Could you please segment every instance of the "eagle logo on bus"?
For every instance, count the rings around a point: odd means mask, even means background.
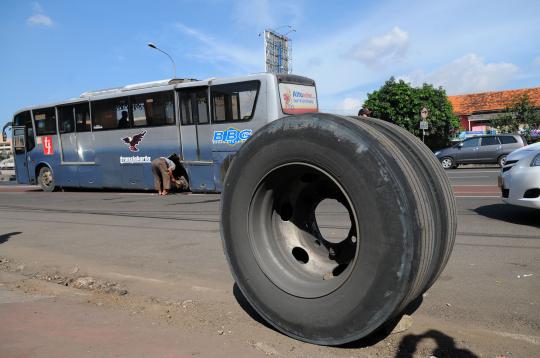
[[[144,137],[147,132],[146,130],[143,131],[131,137],[126,137],[122,138],[122,140],[125,144],[129,146],[129,150],[132,152],[138,152],[139,150],[138,146]]]
[[[253,129],[247,129],[240,131],[235,128],[231,127],[223,131],[214,131],[213,136],[213,141],[212,139],[213,144],[218,144],[225,143],[230,145],[234,145],[240,142],[244,142],[252,135]]]

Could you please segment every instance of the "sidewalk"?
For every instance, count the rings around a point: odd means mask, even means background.
[[[17,274],[0,272],[0,335],[2,339],[0,346],[0,357],[194,357],[262,357],[266,355],[250,345],[239,345],[226,334],[220,335],[217,331],[214,336],[190,330],[178,325],[173,325],[156,316],[156,312],[132,312],[115,308],[106,297],[100,297],[92,293],[36,280],[27,280],[23,292],[19,283],[24,277]]]

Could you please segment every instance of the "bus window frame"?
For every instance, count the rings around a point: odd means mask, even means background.
[[[214,85],[210,86],[210,94],[211,116],[211,122],[214,124],[221,124],[240,123],[252,121],[255,116],[256,111],[258,102],[259,95],[261,90],[261,80],[250,80],[248,81],[242,81],[219,84]],[[241,118],[237,120],[230,120],[216,121],[215,118],[214,94],[212,90],[216,87],[221,86],[232,86],[240,84],[250,84],[255,83],[257,84],[255,97],[254,102],[250,116],[246,119]],[[239,96],[237,96],[238,105],[239,104]],[[240,105],[238,106],[238,110],[240,114]]]
[[[179,122],[181,126],[202,125],[211,125],[213,122],[211,116],[211,110],[209,101],[210,99],[210,86],[195,86],[193,87],[184,87],[176,89],[178,97],[178,104],[179,110],[178,112]],[[204,123],[199,123],[199,114],[195,121],[193,113],[194,108],[197,108],[197,115],[198,113],[198,109],[197,104],[193,101],[193,95],[198,92],[205,92],[205,96],[207,104],[206,109],[208,122]],[[190,95],[190,116],[192,120],[192,123],[184,123],[184,117],[182,107],[182,94],[187,91]]]
[[[28,109],[15,114],[13,118],[13,126],[17,126],[21,127],[22,126],[26,127],[26,136],[25,140],[26,144],[26,151],[28,152],[32,151],[35,147],[36,140],[35,131],[33,120],[33,116],[32,111],[31,109]],[[15,117],[19,116],[17,115],[21,115],[24,113],[28,113],[29,118],[28,121],[23,124],[16,124]],[[30,127],[27,126],[27,123],[29,123]],[[32,136],[30,139],[30,135]],[[30,132],[31,129],[31,134]]]
[[[172,89],[168,90],[150,92],[146,92],[138,94],[130,95],[129,98],[130,121],[131,127],[129,128],[150,128],[157,127],[176,126],[177,122],[176,114],[176,110],[175,91]],[[133,110],[132,106],[133,104],[132,99],[133,97],[146,96],[156,94],[160,95],[164,93],[168,93],[168,92],[172,94],[172,100],[171,102],[173,106],[173,115],[172,117],[174,121],[173,123],[167,123],[160,125],[148,125],[148,120],[149,119],[145,118],[147,124],[143,126],[135,126],[133,114]]]
[[[133,126],[133,122],[131,110],[131,103],[129,95],[124,95],[120,96],[108,97],[89,101],[90,105],[91,128],[91,132],[101,132],[119,130],[126,130],[136,128],[143,128],[141,127],[137,127]],[[120,99],[124,99],[124,97],[127,101],[127,105],[128,119],[129,127],[123,128],[118,128],[118,118],[116,118],[116,127],[112,128],[94,128],[94,115],[93,111],[95,102],[110,101],[114,101]]]
[[[43,107],[35,108],[31,110],[32,118],[32,122],[34,130],[35,135],[36,137],[47,136],[57,135],[58,133],[58,119],[57,106],[54,106],[50,107]],[[38,134],[37,131],[37,127],[36,123],[35,114],[34,112],[39,111],[43,111],[48,110],[51,109],[54,111],[55,120],[54,123],[55,128],[53,133],[44,133]]]

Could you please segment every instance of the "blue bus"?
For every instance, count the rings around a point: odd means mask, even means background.
[[[116,88],[83,93],[79,97],[56,103],[25,108],[15,113],[12,123],[13,148],[17,181],[22,184],[39,184],[44,191],[53,191],[61,187],[128,189],[153,190],[152,159],[176,153],[181,156],[181,163],[188,175],[189,189],[194,192],[221,192],[222,178],[236,151],[255,131],[271,121],[287,115],[318,111],[317,94],[314,80],[297,75],[262,73],[233,78],[200,80],[176,79],[137,84]]]

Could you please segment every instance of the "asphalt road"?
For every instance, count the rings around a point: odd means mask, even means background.
[[[69,192],[43,193],[30,187],[0,186],[0,265],[4,274],[0,278],[0,320],[12,323],[0,326],[0,336],[9,337],[10,345],[0,345],[0,356],[23,355],[33,349],[37,356],[54,356],[63,353],[47,343],[46,327],[62,326],[57,335],[74,336],[63,347],[72,356],[82,356],[88,353],[127,356],[133,351],[121,351],[107,337],[89,333],[100,329],[104,320],[116,327],[117,339],[147,356],[215,356],[217,351],[224,355],[329,356],[378,356],[494,357],[498,355],[521,357],[536,356],[540,348],[540,211],[510,206],[502,203],[497,185],[498,170],[494,168],[468,168],[448,171],[457,198],[459,214],[458,235],[450,262],[438,281],[425,295],[422,305],[412,316],[414,325],[405,332],[374,338],[339,348],[319,347],[294,341],[267,327],[251,310],[235,287],[223,255],[219,234],[219,195],[174,195],[166,197],[136,192]],[[336,205],[329,203],[319,214],[329,235],[336,234],[347,224]],[[73,280],[82,276],[89,276],[102,283],[89,290],[74,289]],[[160,346],[169,348],[162,355],[147,338],[153,331]],[[103,287],[120,287],[127,290],[128,295],[106,293]],[[68,328],[72,323],[83,333],[73,335]],[[80,324],[81,317],[91,317],[86,326]],[[46,312],[55,312],[56,321]],[[142,331],[133,331],[134,327],[141,327]]]

